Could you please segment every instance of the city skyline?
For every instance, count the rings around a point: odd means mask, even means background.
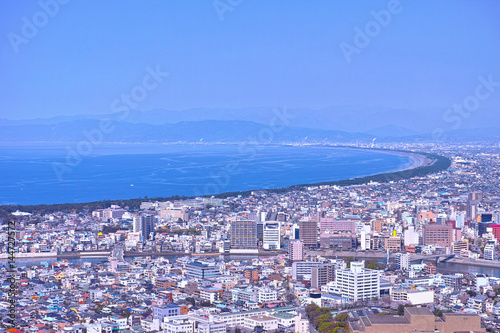
[[[2,101],[0,124],[0,333],[331,333],[500,332],[500,61],[500,2],[493,0],[284,1],[208,0],[198,2],[113,0],[105,1],[38,0],[0,2],[0,93]]]

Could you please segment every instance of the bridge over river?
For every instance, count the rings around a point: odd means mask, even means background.
[[[434,262],[435,264],[448,262],[458,264],[480,266],[487,267],[500,268],[500,261],[495,261],[476,259],[462,258],[455,254],[449,254],[429,255],[410,253],[410,263],[421,263],[425,261],[429,262],[430,261]],[[307,249],[306,254],[311,254],[318,255],[329,258],[346,258],[353,257],[353,259],[382,261],[386,259],[388,253],[381,251],[344,251],[324,250],[312,251]],[[389,253],[389,261],[394,262],[396,253]]]

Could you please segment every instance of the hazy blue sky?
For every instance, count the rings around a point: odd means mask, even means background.
[[[486,1],[400,1],[399,6],[391,5],[392,1],[305,1],[288,0],[266,1],[235,0],[205,1],[97,1],[67,0],[56,9],[49,6],[52,16],[43,13],[42,4],[52,1],[0,1],[0,87],[1,105],[0,118],[16,119],[85,113],[110,113],[113,101],[143,82],[148,67],[171,73],[136,106],[143,110],[164,108],[280,106],[317,108],[342,104],[363,104],[412,108],[433,107],[447,107],[474,93],[480,75],[500,81],[500,2],[496,0]],[[355,27],[365,30],[367,24],[372,30],[368,45],[355,44]],[[376,25],[371,12],[392,9],[390,22]],[[500,106],[500,86],[483,104],[487,111]],[[349,63],[340,46],[358,46],[358,53],[351,54]],[[35,23],[42,26],[31,32],[29,26]],[[232,10],[218,13],[215,4],[221,12],[228,5]]]

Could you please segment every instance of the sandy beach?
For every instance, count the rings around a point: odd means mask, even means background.
[[[412,163],[409,167],[399,170],[400,171],[408,170],[413,169],[420,167],[432,165],[435,161],[428,158],[427,156],[416,153],[415,153],[394,152],[396,155],[408,157],[412,162]]]

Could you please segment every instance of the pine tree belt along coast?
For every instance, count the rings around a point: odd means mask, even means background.
[[[271,193],[284,193],[290,191],[300,190],[312,186],[341,186],[358,185],[373,182],[388,182],[415,177],[420,177],[445,170],[449,168],[451,164],[450,159],[444,156],[425,152],[372,148],[361,148],[349,146],[334,146],[335,148],[358,149],[375,150],[408,157],[413,161],[412,165],[405,169],[397,171],[349,179],[307,184],[300,184],[279,188],[275,188],[262,190]],[[123,207],[127,206],[131,209],[137,209],[146,198],[136,198],[132,199],[126,199],[106,200],[82,203],[47,204],[31,205],[0,205],[0,219],[7,220],[14,218],[11,214],[17,210],[30,213],[36,213],[69,212],[100,209],[108,207],[113,204],[119,205]],[[252,193],[261,189],[252,190],[218,193],[207,195],[205,197],[227,198],[233,196],[248,196]],[[163,201],[194,198],[187,196],[172,196],[166,197],[147,198],[148,200]]]

